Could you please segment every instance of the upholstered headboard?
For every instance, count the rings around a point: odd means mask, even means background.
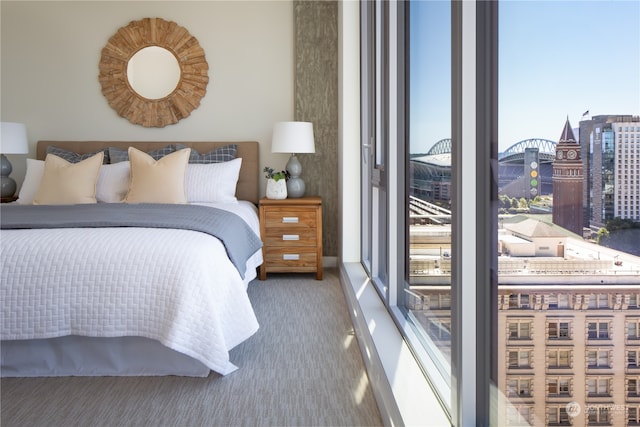
[[[94,152],[109,147],[125,149],[131,146],[147,152],[171,144],[182,144],[196,150],[201,153],[205,153],[220,147],[231,144],[238,144],[237,157],[242,157],[242,163],[236,191],[236,198],[243,200],[247,200],[257,204],[259,199],[259,145],[257,141],[227,142],[215,142],[155,141],[38,141],[37,145],[36,158],[40,160],[45,160],[48,145],[54,146],[81,154]]]

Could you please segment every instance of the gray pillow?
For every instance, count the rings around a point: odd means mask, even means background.
[[[57,156],[71,163],[77,163],[88,158],[93,156],[104,151],[103,164],[109,163],[109,153],[107,149],[95,151],[96,152],[81,154],[77,153],[57,147],[53,146],[48,146],[46,152],[48,154],[52,154]]]
[[[125,161],[129,161],[128,149],[122,149],[114,147],[109,147],[108,150],[110,163],[117,163]],[[166,155],[176,151],[175,145],[167,145],[165,147],[147,152],[150,156],[156,160],[158,160]]]
[[[204,154],[200,154],[199,152],[192,148],[189,160],[189,163],[196,164],[205,164],[226,162],[236,158],[237,150],[237,144],[230,144],[213,150]],[[187,146],[180,144],[175,145],[176,150],[187,148]]]

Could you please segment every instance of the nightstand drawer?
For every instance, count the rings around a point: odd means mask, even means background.
[[[317,233],[316,229],[310,228],[297,228],[297,229],[277,227],[278,228],[268,228],[265,233],[264,240],[265,245],[269,247],[274,246],[283,246],[287,247],[304,246],[309,246],[316,247],[317,239],[316,241]]]
[[[267,270],[281,271],[283,272],[287,271],[285,267],[298,268],[309,268],[309,271],[316,271],[317,265],[317,253],[315,247],[301,247],[297,248],[279,247],[270,247],[265,250],[265,261],[268,267]]]
[[[309,228],[315,229],[317,225],[316,216],[317,215],[316,210],[303,208],[297,209],[290,208],[286,209],[279,209],[271,208],[266,210],[265,215],[265,225],[267,229],[274,227]]]

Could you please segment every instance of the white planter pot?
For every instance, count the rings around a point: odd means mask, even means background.
[[[273,179],[267,179],[266,195],[267,199],[287,199],[287,188],[285,179],[281,179],[277,181]]]

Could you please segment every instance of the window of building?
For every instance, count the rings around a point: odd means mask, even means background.
[[[610,368],[610,350],[587,350],[587,366],[590,368]]]
[[[627,367],[630,368],[639,368],[640,366],[640,349],[634,349],[632,350],[627,350]]]
[[[588,414],[587,418],[589,425],[610,425],[611,421],[609,407],[604,407],[597,406],[588,408]]]
[[[548,396],[552,397],[571,396],[571,378],[559,377],[561,378],[548,378],[547,382],[547,386]]]
[[[552,426],[570,425],[570,419],[565,406],[547,406],[547,425]]]
[[[507,412],[506,421],[508,426],[528,426],[532,425],[531,422],[534,411],[532,406],[524,405],[512,405],[507,408]]]
[[[589,397],[610,396],[610,378],[602,377],[598,377],[594,378],[587,378],[587,389]]]
[[[627,383],[626,388],[628,398],[629,397],[636,397],[640,396],[640,381],[638,377],[630,377],[632,378],[627,378]]]
[[[558,297],[558,308],[561,309],[566,309],[570,308],[570,296],[567,294],[559,294]]]
[[[509,368],[531,368],[531,350],[514,350],[508,352],[508,364]]]
[[[527,320],[512,320],[514,321],[509,321],[508,326],[509,339],[518,339],[527,340],[531,339],[531,321]]]
[[[548,324],[548,339],[554,339],[559,340],[570,339],[570,323],[566,322],[550,321]]]
[[[555,349],[548,351],[548,367],[553,369],[554,368],[571,368],[571,359],[572,351],[568,349]]]
[[[517,378],[515,379],[509,379],[507,385],[508,395],[514,397],[514,396],[527,397],[532,397],[532,380],[529,378]]]
[[[609,303],[608,294],[592,294],[590,295],[589,296],[589,309],[602,309],[609,308]]]
[[[511,294],[509,297],[509,309],[527,309],[531,308],[530,301],[530,294]]]
[[[627,339],[633,340],[637,340],[640,339],[640,319],[630,319],[628,320],[627,321]]]
[[[610,339],[609,333],[609,329],[610,321],[589,321],[587,325],[587,329],[588,339],[593,340],[606,340]]]
[[[627,405],[627,422],[629,426],[636,426],[640,425],[640,407],[633,405]]]

